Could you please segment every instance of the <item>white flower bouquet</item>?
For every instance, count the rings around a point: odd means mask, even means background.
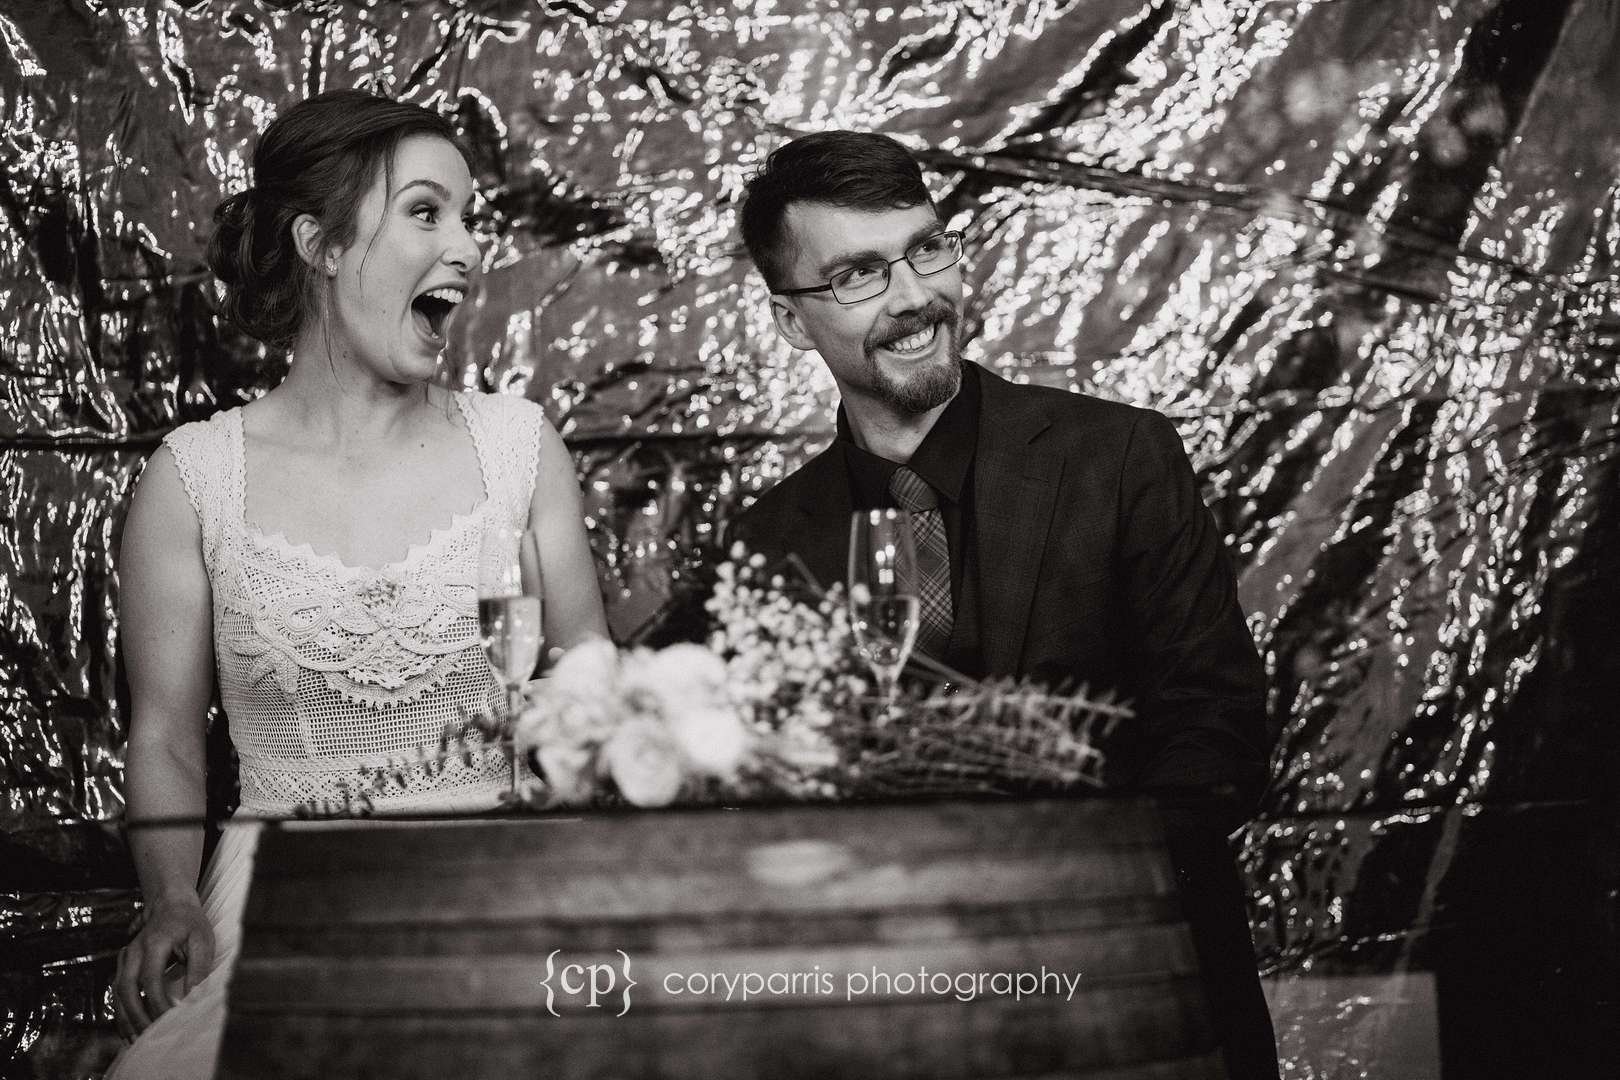
[[[621,650],[604,641],[591,641],[566,653],[535,689],[511,731],[520,760],[530,763],[533,775],[519,784],[519,800],[531,806],[579,806],[619,799],[646,808],[681,802],[762,801],[975,793],[1102,784],[1103,742],[1128,709],[1121,705],[1004,682],[979,684],[926,660],[923,681],[901,699],[896,720],[877,697],[855,651],[841,586],[822,591],[800,570],[770,571],[763,558],[736,548],[714,567],[714,586],[705,606],[711,627],[707,643]]]

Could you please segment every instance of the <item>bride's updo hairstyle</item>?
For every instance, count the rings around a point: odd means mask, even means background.
[[[438,136],[455,145],[472,169],[472,160],[446,119],[424,108],[353,89],[328,91],[298,103],[276,119],[261,135],[253,156],[254,186],[225,199],[214,211],[214,229],[207,252],[208,265],[224,286],[223,315],[248,334],[273,347],[290,348],[306,320],[318,314],[323,276],[299,255],[291,229],[298,216],[309,213],[321,226],[321,244],[346,247],[355,240],[357,209],[381,170],[391,197],[393,154],[401,141],[413,135]]]

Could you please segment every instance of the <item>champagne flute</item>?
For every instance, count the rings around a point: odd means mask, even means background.
[[[920,604],[917,589],[915,545],[909,512],[899,509],[858,510],[852,517],[848,567],[849,607],[857,648],[874,672],[887,717],[893,713],[898,676],[912,650],[919,625]]]
[[[484,534],[480,555],[478,591],[478,606],[481,640],[493,670],[507,692],[507,711],[503,739],[511,771],[512,791],[518,791],[519,775],[514,736],[523,685],[532,677],[543,647],[542,586],[538,538],[533,530],[512,526],[495,526]]]

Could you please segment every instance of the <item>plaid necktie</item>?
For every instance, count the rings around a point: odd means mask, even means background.
[[[938,495],[923,478],[907,467],[901,465],[890,478],[889,491],[899,505],[910,512],[917,559],[920,617],[915,649],[935,659],[943,660],[953,623],[949,546],[942,512],[938,507]]]

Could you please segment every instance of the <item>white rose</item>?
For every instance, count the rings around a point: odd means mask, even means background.
[[[595,790],[594,775],[594,753],[590,748],[576,745],[542,745],[534,751],[548,788],[551,802],[564,805],[581,805],[589,802]]]
[[[626,800],[634,805],[646,808],[665,806],[674,801],[681,789],[683,779],[679,751],[665,729],[654,721],[640,718],[621,725],[604,747],[603,752],[609,774]]]
[[[518,727],[519,747],[546,745],[579,746],[604,742],[615,724],[614,704],[608,687],[589,697],[548,692],[541,693]]]
[[[619,664],[617,649],[603,639],[593,639],[577,645],[562,655],[549,677],[537,681],[532,690],[533,703],[520,725],[520,734],[530,745],[563,743],[570,746],[605,740],[615,721],[613,695]]]
[[[598,697],[612,685],[617,673],[619,662],[618,650],[610,641],[600,638],[590,638],[569,649],[556,662],[547,681],[549,692],[589,698]]]
[[[627,655],[622,670],[620,686],[623,697],[636,706],[667,716],[678,710],[706,707],[724,702],[727,673],[724,661],[708,649],[694,644],[679,644],[655,652],[639,649]]]
[[[715,777],[732,777],[747,750],[747,736],[736,713],[729,686],[731,678],[726,662],[709,649],[693,644],[677,644],[654,653],[639,651],[631,655],[625,666],[622,684],[626,699],[649,703],[686,762],[696,771]]]
[[[704,774],[722,779],[732,778],[746,755],[749,742],[748,734],[735,710],[728,705],[722,707],[707,706],[675,709],[665,714],[668,728],[681,753],[694,769]]]
[[[723,694],[726,678],[725,664],[716,654],[697,644],[684,643],[669,646],[651,655],[642,673],[654,682],[708,695]]]

